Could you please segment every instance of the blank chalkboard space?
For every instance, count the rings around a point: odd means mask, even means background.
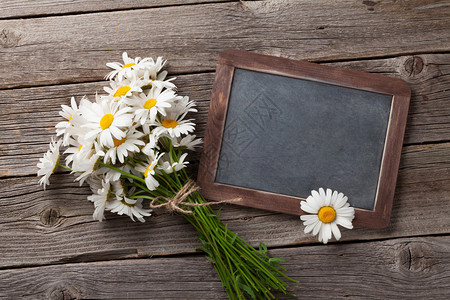
[[[370,210],[374,208],[383,152],[391,107],[392,95],[370,92],[316,81],[299,79],[236,68],[234,72],[221,148],[215,182],[303,198],[307,197],[313,189],[328,188],[342,192],[349,197],[350,204],[355,207]]]

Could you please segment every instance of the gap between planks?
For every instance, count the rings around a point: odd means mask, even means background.
[[[106,69],[101,59],[114,55],[118,58],[124,49],[128,49],[130,55],[147,56],[163,55],[170,58],[170,73],[187,73],[192,71],[213,70],[217,60],[217,53],[228,48],[249,50],[296,59],[323,60],[340,60],[391,55],[449,51],[448,33],[445,29],[449,20],[443,8],[413,10],[424,5],[424,1],[416,0],[406,3],[378,2],[371,6],[366,3],[343,2],[338,5],[326,0],[311,3],[306,1],[281,0],[277,1],[251,1],[244,7],[238,2],[213,3],[206,5],[195,5],[187,10],[180,6],[143,10],[137,10],[133,13],[115,12],[104,14],[17,20],[0,20],[0,53],[4,53],[3,67],[11,71],[0,76],[1,87],[23,86],[76,81],[91,81],[103,77]],[[172,20],[176,14],[176,23]]]

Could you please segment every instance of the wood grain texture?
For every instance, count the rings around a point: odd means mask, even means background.
[[[38,160],[47,149],[50,138],[54,133],[53,126],[62,119],[57,115],[61,104],[69,105],[71,96],[75,96],[78,101],[83,95],[88,95],[92,98],[96,91],[100,92],[107,82],[95,82],[91,83],[61,85],[7,90],[0,90],[0,126],[2,130],[0,137],[0,177],[28,175],[35,173],[35,166]],[[412,90],[412,95],[405,138],[405,144],[444,141],[450,141],[450,111],[448,87],[450,83],[450,54],[427,54],[416,56],[403,56],[389,59],[369,60],[335,63],[329,64],[346,68],[398,77],[408,82]],[[206,122],[214,77],[213,73],[178,76],[175,82],[179,87],[179,94],[188,96],[196,101],[199,107],[199,113],[194,116],[198,125],[198,135],[203,136]],[[411,73],[405,68],[412,59],[424,61],[420,71]],[[196,153],[193,159],[197,160],[200,156]]]
[[[0,19],[7,18],[15,18],[46,15],[47,16],[65,14],[73,14],[91,12],[102,11],[125,10],[141,8],[151,8],[163,6],[168,6],[214,2],[226,2],[226,0],[171,0],[170,2],[165,0],[131,0],[126,1],[116,0],[111,1],[95,0],[40,0],[36,1],[16,0],[2,0],[0,3]]]
[[[271,256],[287,258],[288,262],[283,264],[287,269],[287,274],[300,282],[290,284],[291,290],[296,293],[298,299],[416,299],[447,299],[450,295],[450,237],[405,238],[365,243],[312,246],[271,250]],[[134,260],[82,263],[7,270],[0,271],[0,297],[8,299],[77,299],[81,298],[102,299],[227,299],[226,295],[212,267],[204,257],[200,255],[180,258],[155,258]],[[278,295],[277,299],[294,299]]]
[[[104,62],[120,60],[122,50],[133,56],[163,56],[170,61],[170,74],[191,74],[177,79],[180,91],[198,102],[201,112],[196,115],[199,134],[203,136],[218,53],[228,47],[296,59],[305,59],[347,68],[398,77],[408,82],[413,92],[402,158],[390,226],[382,230],[356,229],[343,232],[343,242],[319,246],[316,239],[303,233],[303,227],[297,217],[230,205],[223,206],[222,219],[232,229],[255,246],[261,241],[273,247],[272,255],[287,258],[288,274],[299,280],[300,284],[290,284],[300,299],[405,299],[449,299],[450,163],[450,107],[449,103],[450,69],[450,6],[446,0],[376,1],[283,0],[245,1],[212,0],[160,1],[39,0],[35,1],[3,0],[0,6],[0,31],[0,130],[0,281],[0,298],[15,299],[131,298],[138,299],[225,299],[225,294],[217,275],[204,256],[194,250],[199,244],[194,230],[182,218],[159,211],[144,224],[138,224],[125,217],[107,214],[108,221],[100,223],[92,220],[93,205],[85,199],[91,193],[87,187],[78,187],[72,176],[59,174],[51,178],[53,184],[44,192],[37,184],[34,165],[47,147],[61,104],[68,104],[71,96],[91,95],[103,86],[102,78],[108,72]]]
[[[338,2],[323,0],[313,2],[288,0],[276,1],[250,1],[243,6],[241,2],[198,5],[187,7],[180,6],[135,10],[128,12],[115,12],[0,21],[0,55],[4,72],[0,72],[0,88],[31,86],[100,80],[106,72],[104,59],[119,60],[122,51],[127,50],[131,56],[155,56],[162,55],[171,61],[169,72],[174,73],[197,72],[214,69],[218,53],[227,48],[248,50],[295,59],[321,60],[346,59],[442,51],[450,51],[450,6],[428,5],[429,1],[420,0],[406,1],[368,1],[356,2],[349,0]]]
[[[51,177],[51,184],[45,192],[39,187],[35,177],[13,178],[0,180],[0,228],[0,267],[39,265],[54,263],[81,262],[120,258],[133,258],[196,252],[195,248],[200,246],[194,230],[184,220],[181,216],[175,216],[159,211],[144,224],[134,223],[127,217],[107,214],[107,221],[100,223],[92,219],[93,205],[86,200],[91,190],[72,182],[73,178],[70,174],[61,174]],[[388,227],[381,230],[357,228],[350,231],[344,230],[343,241],[364,240],[434,234],[448,234],[450,230],[450,172],[450,143],[445,144],[407,147],[403,153],[391,221]],[[315,238],[303,233],[303,227],[298,217],[230,205],[223,206],[222,218],[229,228],[256,246],[261,240],[270,246],[298,245],[317,242]]]

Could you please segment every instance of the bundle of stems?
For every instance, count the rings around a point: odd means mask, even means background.
[[[287,290],[288,285],[283,279],[297,282],[282,272],[287,270],[278,263],[286,261],[281,258],[269,257],[267,253],[267,247],[261,242],[258,250],[250,245],[236,234],[228,229],[219,219],[220,213],[215,213],[210,206],[185,206],[193,213],[181,215],[198,231],[198,236],[203,246],[198,248],[206,254],[216,270],[228,295],[229,299],[275,299],[274,291],[278,291],[290,295],[295,296]],[[101,163],[102,165],[122,173],[122,177],[128,178],[128,184],[137,188],[135,193],[130,198],[140,198],[152,200],[157,197],[160,202],[164,203],[166,198],[173,198],[184,186],[190,179],[185,168],[168,174],[162,171],[154,176],[162,184],[155,190],[151,191],[145,185],[144,179],[126,172],[111,165]],[[190,203],[202,204],[207,202],[199,191],[193,191],[186,200]],[[172,147],[169,140],[166,140],[170,155],[172,160],[178,162],[181,155],[181,151]]]

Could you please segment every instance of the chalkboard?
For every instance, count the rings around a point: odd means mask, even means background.
[[[203,154],[199,174],[199,182],[208,199],[217,200],[240,196],[244,200],[239,204],[293,214],[303,214],[298,203],[320,187],[336,190],[348,196],[350,204],[357,209],[354,224],[369,227],[382,227],[387,225],[390,216],[409,100],[409,87],[401,80],[365,73],[239,51],[230,50],[220,54],[208,121]]]
[[[223,138],[216,177],[216,182],[305,198],[317,187],[327,187],[344,193],[352,206],[372,210],[374,207],[382,158],[392,99],[392,95],[370,92],[312,81],[240,69],[236,69],[234,74]]]

